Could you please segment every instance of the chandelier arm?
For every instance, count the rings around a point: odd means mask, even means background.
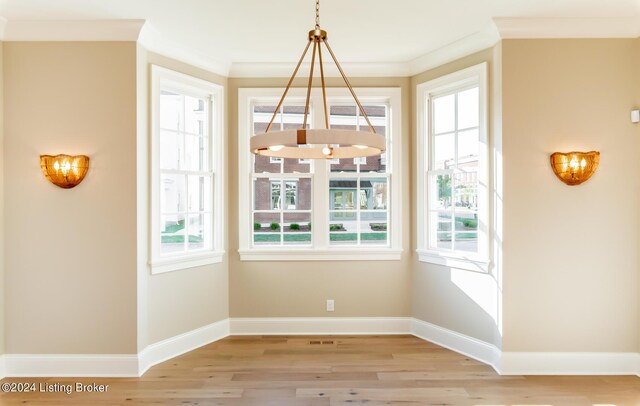
[[[325,38],[324,42],[328,50],[340,73],[344,81],[356,103],[358,106],[361,113],[364,117],[368,125],[371,132],[375,134],[376,132],[369,119],[369,118],[356,95],[349,81],[341,67],[327,40]]]
[[[310,99],[311,91],[313,80],[313,74],[315,62],[315,57],[318,46],[318,40],[314,38],[313,43],[314,41],[314,47],[313,47],[311,63],[308,84],[306,100],[305,107],[304,119],[302,129],[306,129],[308,117]]]
[[[325,124],[326,129],[329,129],[329,123],[327,105],[326,97],[325,78],[324,73],[322,56],[321,49],[321,44],[319,40],[318,47],[318,52],[321,82],[323,101]]]
[[[268,125],[264,133],[268,133],[272,126],[280,108],[288,92],[293,81],[294,80],[308,50],[312,40],[309,40],[306,46],[290,79],[280,100]]]

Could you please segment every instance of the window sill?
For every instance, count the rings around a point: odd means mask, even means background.
[[[485,273],[489,271],[491,263],[487,261],[478,260],[467,258],[460,256],[446,255],[440,252],[427,250],[420,250],[420,249],[415,251],[417,252],[419,261],[459,269]]]
[[[240,260],[243,261],[371,261],[375,260],[382,261],[398,261],[401,259],[402,249],[397,249],[382,248],[380,249],[335,249],[325,250],[303,249],[289,249],[285,250],[279,249],[251,249],[239,250]]]
[[[221,251],[209,252],[205,254],[192,255],[181,257],[162,259],[150,262],[151,272],[153,274],[157,274],[175,271],[222,262],[225,253],[222,249]]]

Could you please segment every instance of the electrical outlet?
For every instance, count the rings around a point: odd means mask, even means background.
[[[333,299],[327,299],[326,304],[326,311],[329,312],[333,312],[335,309],[335,303]]]

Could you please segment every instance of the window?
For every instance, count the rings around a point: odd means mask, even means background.
[[[418,252],[420,260],[467,269],[485,269],[488,261],[488,206],[487,191],[488,179],[486,113],[486,65],[482,64],[420,85],[417,93],[419,141],[418,172]]]
[[[264,132],[282,93],[280,89],[240,89],[239,106],[239,166],[240,179],[248,179],[239,186],[240,222],[240,252],[242,260],[400,259],[400,223],[399,208],[400,166],[397,157],[400,153],[400,90],[386,89],[358,89],[357,93],[376,131],[387,138],[387,150],[384,155],[354,159],[309,160],[281,159],[274,161],[268,157],[256,156],[249,152],[249,138],[254,134]],[[329,122],[332,128],[345,129],[368,129],[366,122],[346,89],[329,89],[327,97]],[[291,89],[274,122],[273,129],[299,129],[303,123],[306,89]],[[311,95],[309,126],[313,128],[324,128],[324,114],[321,93],[314,90]]]
[[[151,267],[154,274],[222,261],[222,236],[220,231],[222,218],[222,179],[221,174],[222,162],[222,90],[220,86],[159,67],[153,65],[152,74],[152,224],[151,231],[152,250]]]

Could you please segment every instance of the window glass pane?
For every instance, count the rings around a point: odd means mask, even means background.
[[[281,229],[281,213],[255,213],[253,217],[254,224],[253,225],[253,239],[254,245],[281,245],[282,236]]]
[[[266,128],[272,117],[275,110],[276,105],[255,105],[253,108],[253,122],[254,134],[260,134],[265,132]],[[278,114],[275,119],[270,131],[277,131],[281,130],[281,124],[282,118],[281,114]]]
[[[284,181],[285,189],[283,207],[284,210],[296,210],[298,206],[298,181]]]
[[[452,221],[452,216],[450,212],[439,211],[430,213],[430,222],[432,226],[431,232],[432,238],[432,247],[442,249],[452,249],[452,234],[453,230]],[[435,242],[433,240],[435,236]]]
[[[301,178],[297,180],[297,210],[311,210],[312,196],[312,182],[310,178]]]
[[[479,140],[478,129],[474,129],[472,130],[463,131],[458,134],[458,167],[469,166],[478,167]]]
[[[472,171],[455,174],[454,198],[455,204],[455,222],[454,227],[456,232],[455,234],[454,249],[469,252],[477,252],[478,226],[477,187],[477,172]]]
[[[433,98],[433,130],[435,134],[454,131],[455,129],[455,94],[446,96]]]
[[[185,244],[184,240],[185,232],[185,215],[172,215],[170,216],[161,216],[161,254],[167,254],[185,251]]]
[[[194,171],[205,171],[208,167],[208,139],[209,138],[191,135],[185,135],[185,167],[183,169]]]
[[[458,93],[458,129],[464,129],[479,126],[479,88],[476,87],[471,89]]]
[[[356,114],[357,107],[354,105],[333,105],[329,107],[329,112],[330,116],[329,120],[332,129],[337,129],[356,130]]]
[[[181,156],[183,150],[182,142],[183,138],[179,133],[171,131],[160,131],[160,169],[165,169],[174,170],[180,168],[180,162],[184,160]]]
[[[457,213],[468,212],[475,214],[477,211],[477,172],[474,171],[455,173],[454,198]]]
[[[253,182],[253,206],[254,210],[271,210],[271,180],[267,178],[256,178]]]
[[[270,181],[270,210],[280,210],[283,208],[282,195],[282,182],[278,180],[279,181]]]
[[[187,206],[189,212],[198,212],[209,211],[211,207],[211,178],[208,176],[198,176],[190,175],[188,178],[188,191]]]
[[[190,97],[192,96],[185,96],[185,131],[188,133],[200,135],[204,135],[203,131],[205,126],[207,111],[205,99]]]
[[[283,173],[311,173],[311,160],[302,160],[289,158],[285,158],[283,161]]]
[[[448,133],[450,134],[436,135],[434,138],[434,155],[433,169],[449,169],[454,167],[455,163],[455,133]]]
[[[369,119],[377,134],[384,136],[386,131],[387,113],[387,109],[385,105],[363,105],[363,108]],[[359,122],[358,120],[360,131],[370,131],[369,127],[364,116],[361,115],[358,109]]]
[[[265,132],[268,124],[272,117],[275,110],[276,105],[257,105],[253,107],[253,124],[254,134],[260,134]],[[253,169],[254,173],[282,173],[282,159],[260,156],[252,154],[254,160]],[[275,119],[270,131],[280,131],[282,127],[282,114],[278,114]]]
[[[188,250],[195,250],[209,248],[211,243],[211,238],[208,231],[211,218],[211,214],[197,214],[195,215],[189,215],[188,230]]]
[[[429,197],[430,199],[430,210],[442,210],[451,208],[452,188],[452,177],[448,174],[439,174],[435,175],[432,175],[430,179],[431,181]]]
[[[282,159],[278,158],[273,158],[252,154],[254,158],[254,173],[281,173],[282,169]]]
[[[361,210],[386,210],[388,205],[388,199],[387,178],[365,178],[360,180],[360,191],[359,189],[360,207]]]
[[[311,213],[284,213],[283,218],[284,245],[311,245]]]
[[[380,155],[364,157],[365,158],[356,158],[361,159],[360,163],[359,172],[364,173],[386,173],[386,151],[384,154]]]
[[[360,241],[362,245],[386,245],[387,243],[388,230],[387,211],[375,211],[371,212],[360,212]]]
[[[337,173],[342,172],[357,172],[357,165],[353,159],[348,159],[342,158],[344,159],[333,159],[329,162],[331,162],[331,172]]]
[[[160,207],[162,213],[177,213],[186,211],[186,175],[168,174],[161,174],[161,190],[160,199],[161,197]]]
[[[456,232],[455,237],[455,249],[458,251],[462,251],[470,253],[478,253],[478,232],[462,231],[464,232]]]
[[[161,90],[160,95],[160,101],[159,105],[160,111],[160,127],[163,129],[178,130],[182,130],[183,126],[183,97],[180,95],[171,91],[165,90]]]
[[[357,198],[357,179],[334,179],[330,181],[330,188],[329,192],[330,202],[330,210],[356,210]]]
[[[357,213],[353,211],[349,212],[339,211],[339,212],[330,212],[330,223],[329,227],[330,239],[330,245],[357,245]]]

